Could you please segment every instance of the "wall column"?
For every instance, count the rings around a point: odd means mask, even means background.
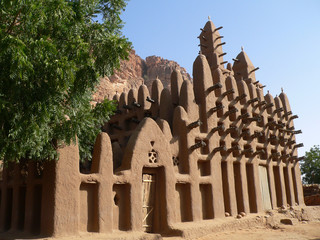
[[[261,180],[259,174],[259,166],[258,162],[256,162],[252,164],[253,166],[253,172],[254,186],[255,196],[256,208],[257,212],[262,212],[266,209],[264,209],[262,197],[260,183]],[[250,192],[250,189],[249,190]]]
[[[81,182],[79,170],[79,153],[78,144],[72,144],[58,150],[59,154],[59,159],[56,163],[55,168],[55,175],[54,204],[52,207],[54,208],[53,229],[53,236],[57,237],[58,236],[77,235],[79,230],[79,223],[80,187],[80,182]]]
[[[301,174],[299,163],[300,162],[295,162],[294,167],[293,165],[295,175],[296,183],[297,196],[298,202],[299,205],[303,205],[305,204],[304,201],[303,189],[302,185]]]
[[[281,206],[282,204],[281,208],[283,206],[287,207],[287,204],[286,189],[284,175],[283,170],[283,166],[280,165],[279,168],[280,179],[281,193]]]
[[[270,192],[272,208],[275,209],[277,208],[277,201],[276,192],[274,176],[273,167],[272,161],[268,163],[267,167],[267,171],[269,183]]]
[[[214,216],[215,218],[224,217],[225,215],[225,209],[223,195],[223,187],[222,183],[223,179],[222,178],[221,167],[221,163],[220,159],[218,159],[212,158],[211,163],[212,167],[211,165],[212,186],[213,202]]]

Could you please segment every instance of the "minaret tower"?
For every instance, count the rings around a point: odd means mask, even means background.
[[[199,37],[200,41],[200,50],[202,54],[206,56],[208,62],[212,72],[213,73],[215,69],[219,68],[224,69],[224,66],[223,66],[226,62],[223,61],[223,56],[227,54],[223,52],[222,45],[226,44],[220,40],[224,37],[219,34],[218,30],[222,29],[222,27],[220,27],[216,28],[212,21],[209,18],[209,20],[205,25],[203,29],[200,29],[201,33]]]
[[[256,69],[254,66],[248,56],[242,48],[242,50],[237,56],[234,60],[233,68],[234,76],[237,81],[242,80],[246,81],[248,83],[255,83],[256,81],[255,75],[255,71],[259,69],[258,66]]]

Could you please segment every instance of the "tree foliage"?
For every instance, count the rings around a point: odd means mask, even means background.
[[[319,146],[313,146],[310,150],[305,153],[305,157],[300,166],[301,170],[301,172],[303,175],[303,181],[306,183],[311,184],[315,183],[320,184],[320,150]]]
[[[0,159],[7,161],[17,161],[22,158],[37,160],[58,158],[56,150],[61,142],[68,144],[78,135],[81,158],[91,158],[91,146],[99,131],[101,124],[108,120],[109,115],[115,109],[113,102],[105,101],[92,108],[92,94],[99,81],[100,76],[113,74],[113,69],[120,66],[120,60],[127,58],[131,43],[121,34],[122,23],[120,16],[126,5],[126,0],[0,0]],[[101,21],[96,21],[97,15],[102,17]]]

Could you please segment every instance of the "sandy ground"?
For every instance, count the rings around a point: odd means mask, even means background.
[[[263,227],[258,227],[247,229],[243,229],[234,231],[215,233],[210,234],[197,239],[198,240],[209,240],[213,239],[218,240],[256,240],[254,239],[261,240],[308,240],[320,240],[320,222],[311,222],[307,223],[299,223],[295,225],[280,225],[279,229],[275,229]]]
[[[81,233],[77,236],[57,238],[37,238],[32,237],[27,239],[64,240],[74,240],[78,239],[82,240],[86,239],[95,240],[99,239],[126,240],[153,240],[157,239],[172,240],[192,239],[193,240],[209,240],[213,239],[218,240],[298,240],[320,240],[320,205],[313,207],[297,207],[293,209],[281,210],[274,210],[259,214],[251,214],[240,219],[233,217],[224,218],[199,222],[184,223],[181,225],[176,225],[177,229],[183,228],[182,237],[178,237],[180,234],[175,237],[163,237],[158,234],[148,234],[141,232],[114,232],[111,234],[87,233]],[[0,239],[26,239],[24,235],[20,237],[14,234],[10,236],[6,235],[5,237],[0,235]]]
[[[190,238],[197,240],[320,240],[320,220],[315,222],[305,222],[303,223],[299,222],[292,225],[288,225],[280,224],[278,229],[273,229],[265,226],[261,226],[243,229],[208,234],[199,238]],[[180,237],[165,237],[165,238],[149,235],[150,236],[141,235],[137,233],[131,233],[131,237],[118,235],[119,237],[105,235],[103,234],[99,235],[83,236],[77,237],[55,238],[57,240],[94,239],[125,239],[132,239],[149,240],[153,239],[176,240],[180,240],[185,239]],[[50,238],[50,240],[54,239],[54,238]]]

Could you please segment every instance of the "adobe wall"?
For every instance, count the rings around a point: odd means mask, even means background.
[[[244,51],[240,52],[233,65],[229,64],[224,68],[222,45],[221,38],[216,28],[210,20],[199,35],[201,51],[193,65],[193,84],[184,80],[179,72],[173,72],[171,76],[171,90],[165,89],[159,80],[154,80],[151,93],[144,84],[137,90],[133,89],[113,98],[118,100],[118,111],[104,127],[104,132],[98,136],[95,144],[92,164],[90,173],[84,174],[79,171],[79,150],[76,144],[59,149],[60,160],[39,166],[31,161],[10,166],[4,172],[1,184],[0,229],[4,233],[16,231],[28,234],[50,236],[76,235],[80,232],[95,232],[144,231],[172,235],[183,231],[183,223],[210,220],[232,216],[236,217],[240,213],[256,213],[271,209],[304,204],[297,148],[302,145],[295,142],[295,134],[302,133],[294,129],[293,120],[296,116],[292,114],[288,99],[283,91],[277,98],[263,92],[263,86],[254,78],[256,69]]]
[[[176,182],[176,190],[179,199],[184,199],[175,204],[186,206],[181,211],[177,213],[178,221],[195,221],[226,216],[235,216],[241,212],[250,213],[262,212],[264,209],[300,205],[304,204],[299,166],[297,151],[304,144],[296,144],[295,135],[302,132],[294,129],[293,120],[298,117],[292,114],[288,99],[284,91],[274,98],[270,93],[264,94],[264,86],[255,79],[255,73],[259,68],[254,67],[246,53],[242,50],[234,60],[234,65],[229,64],[224,68],[222,45],[221,38],[215,26],[209,20],[199,36],[201,50],[193,65],[193,85],[183,80],[179,72],[173,72],[171,79],[171,92],[163,88],[160,80],[155,80],[150,93],[143,84],[138,91],[132,89],[127,93],[115,95],[114,99],[119,101],[117,114],[109,122],[105,127],[112,141],[113,149],[117,149],[118,158],[113,158],[118,164],[115,168],[115,172],[121,169],[122,154],[127,148],[133,133],[145,117],[154,119],[167,137],[171,146],[172,163],[175,170]]]

